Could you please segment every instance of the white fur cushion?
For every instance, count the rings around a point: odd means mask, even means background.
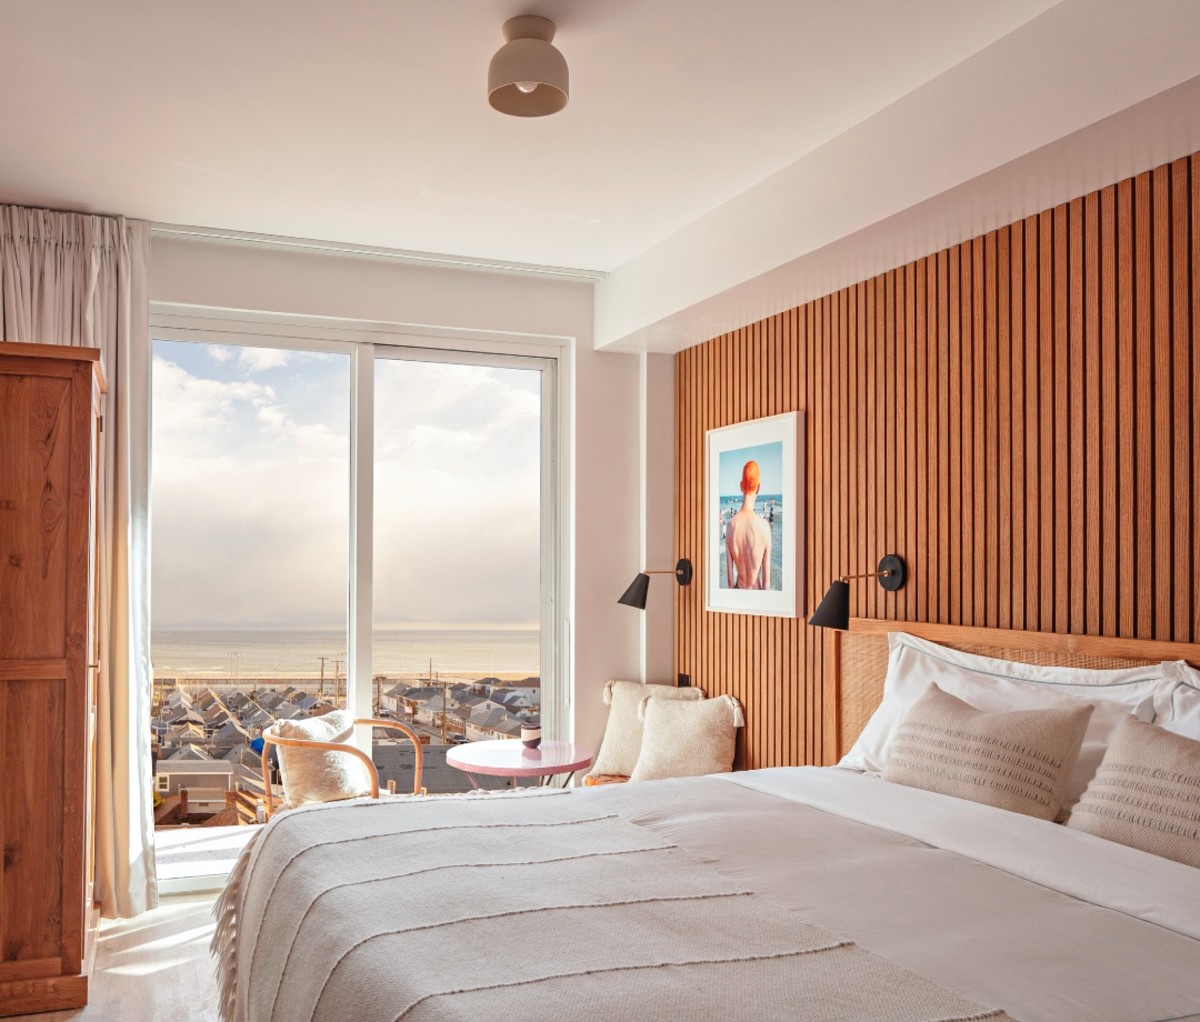
[[[638,711],[644,725],[641,752],[629,779],[637,781],[728,772],[732,767],[735,751],[736,729],[745,723],[738,701],[727,694],[712,699],[692,701],[674,701],[646,698],[641,701]]]
[[[371,794],[371,779],[364,763],[352,754],[279,745],[278,749],[281,778],[287,803],[292,806],[315,802],[326,802]],[[328,742],[347,742],[353,732],[353,717],[346,710],[336,710],[320,717],[278,721],[272,729],[279,737],[304,739]]]
[[[657,699],[690,701],[704,699],[704,693],[701,689],[690,687],[677,688],[673,686],[614,680],[605,685],[604,700],[609,706],[609,714],[601,745],[590,773],[630,776],[638,760],[643,738],[643,725],[638,712],[639,705],[644,698],[651,697]]]

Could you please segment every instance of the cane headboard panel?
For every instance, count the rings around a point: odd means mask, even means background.
[[[832,646],[837,681],[839,758],[854,742],[881,700],[888,656],[887,634],[892,631],[903,631],[966,652],[1033,664],[1098,669],[1132,667],[1151,662],[1183,659],[1200,666],[1200,644],[1181,643],[1019,631],[855,618],[848,632],[840,633]]]

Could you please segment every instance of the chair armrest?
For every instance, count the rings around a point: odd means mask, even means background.
[[[422,785],[423,763],[423,749],[417,734],[413,729],[406,725],[395,721],[370,718],[359,718],[354,720],[356,725],[368,725],[400,731],[413,743],[415,751],[415,764],[413,794],[420,794]]]
[[[277,736],[268,728],[263,730],[263,749],[260,758],[264,784],[267,819],[274,813],[273,786],[270,779],[269,746],[275,745],[345,753],[357,757],[367,768],[371,783],[371,797],[378,798],[380,794],[378,772],[370,756],[351,744]],[[370,718],[360,718],[354,720],[354,725],[367,725],[389,728],[400,731],[415,745],[415,764],[413,794],[420,794],[423,771],[423,750],[416,732],[406,725],[397,722]]]

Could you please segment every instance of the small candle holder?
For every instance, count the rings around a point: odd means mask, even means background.
[[[539,747],[541,742],[541,726],[536,725],[522,725],[520,733],[520,738],[524,746],[531,749]]]

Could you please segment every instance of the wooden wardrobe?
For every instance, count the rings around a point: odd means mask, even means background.
[[[96,675],[99,670],[95,598],[97,501],[103,380],[98,349],[0,342],[0,850],[0,1016],[83,1006],[87,1000],[91,922],[91,833]]]

